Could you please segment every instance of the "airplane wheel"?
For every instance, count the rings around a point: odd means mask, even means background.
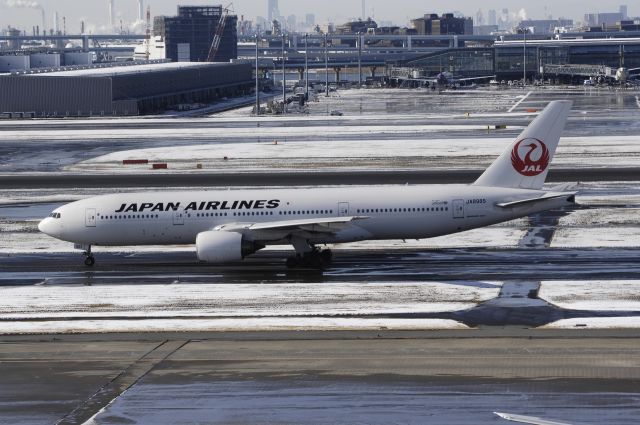
[[[327,250],[323,250],[320,255],[324,263],[329,263],[332,261],[332,257],[333,255],[331,250],[329,249],[325,249]]]
[[[95,263],[95,258],[92,256],[87,256],[85,259],[84,263],[85,265],[90,267],[94,265]]]
[[[298,266],[298,261],[296,257],[288,257],[286,260],[286,267],[290,269],[294,268]]]

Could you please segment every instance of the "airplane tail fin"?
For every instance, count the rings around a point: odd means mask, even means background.
[[[498,159],[494,161],[476,181],[473,185],[484,186],[530,189],[541,189],[548,173],[550,163],[555,153],[559,140],[572,105],[572,101],[552,101],[501,155]]]

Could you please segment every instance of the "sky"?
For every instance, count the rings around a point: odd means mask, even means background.
[[[427,13],[441,13],[458,11],[468,16],[474,17],[478,9],[482,9],[486,19],[487,10],[492,9],[499,11],[504,7],[517,14],[523,8],[528,18],[541,19],[545,16],[545,2],[548,13],[555,18],[565,17],[580,21],[585,13],[604,12],[617,12],[620,4],[629,4],[629,16],[640,16],[640,4],[636,1],[586,0],[524,1],[502,0],[484,0],[480,2],[471,0],[434,0],[427,2],[423,0],[366,0],[367,15],[371,16],[377,21],[390,21],[398,25],[407,26],[410,19],[419,17]],[[62,26],[62,16],[66,17],[67,33],[80,33],[80,21],[84,20],[88,30],[102,33],[108,22],[108,0],[0,0],[0,28],[4,29],[10,25],[30,32],[33,26],[42,24],[42,8],[45,12],[47,27],[51,29],[55,10],[59,13],[60,26]],[[307,13],[315,13],[317,23],[333,22],[339,24],[361,16],[361,0],[279,0],[280,13],[285,16],[293,14],[301,18]],[[174,15],[178,4],[184,5],[221,4],[216,0],[211,1],[195,0],[178,1],[173,0],[143,0],[145,9],[150,3],[152,15]],[[267,0],[233,0],[236,15],[244,15],[246,20],[254,20],[256,16],[267,16]],[[137,19],[137,0],[114,0],[117,21],[132,22]],[[224,0],[225,6],[231,1]]]

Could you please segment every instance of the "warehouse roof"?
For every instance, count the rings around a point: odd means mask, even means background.
[[[31,73],[22,74],[28,76],[74,77],[110,77],[114,76],[139,74],[152,72],[173,71],[185,69],[220,67],[229,65],[229,62],[210,63],[194,62],[170,62],[168,63],[138,64],[128,65],[124,62],[122,66],[111,66],[102,68],[98,67],[94,67],[81,69],[55,71]]]

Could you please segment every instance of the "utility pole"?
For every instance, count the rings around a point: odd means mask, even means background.
[[[150,5],[148,5],[147,8],[145,26],[146,24],[145,33],[146,40],[145,55],[145,59],[148,61],[150,58],[150,51],[151,29],[151,14]]]
[[[526,53],[526,37],[527,29],[523,27],[523,34],[524,38],[523,47],[523,87],[527,86],[526,85],[526,58],[527,60]]]
[[[260,115],[260,106],[259,83],[259,71],[258,50],[258,46],[259,36],[257,33],[255,39],[256,44],[255,53],[255,79],[256,101],[256,115]]]
[[[362,37],[361,33],[357,33],[358,58],[358,79],[359,83],[358,88],[360,89],[362,86],[362,72],[361,65],[362,41]]]
[[[283,32],[282,37],[282,84],[283,106],[283,114],[287,113],[286,112],[286,79],[285,56],[285,35]]]
[[[304,100],[308,100],[309,96],[309,89],[308,68],[308,34],[305,33],[305,95],[306,99]]]
[[[324,43],[325,65],[325,96],[329,98],[329,86],[328,67],[328,51],[327,40],[328,38],[326,32],[324,35]]]

